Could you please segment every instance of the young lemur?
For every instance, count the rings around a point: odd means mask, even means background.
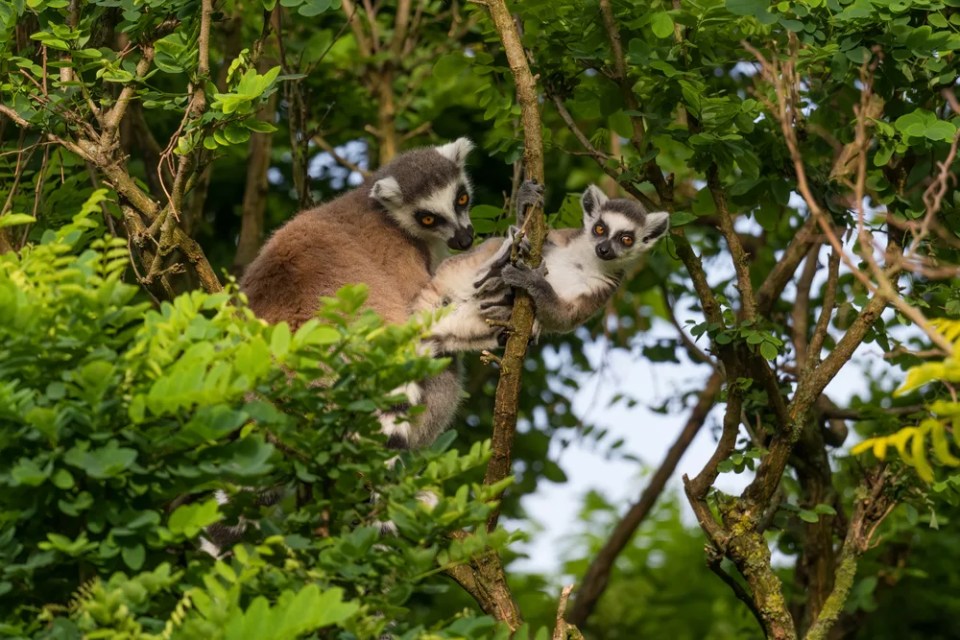
[[[541,265],[534,269],[521,260],[515,265],[509,262],[511,245],[518,228],[512,227],[509,237],[491,239],[469,252],[449,259],[442,263],[428,286],[415,302],[415,310],[430,310],[453,305],[452,312],[440,319],[430,333],[437,352],[447,352],[492,348],[497,345],[501,326],[509,318],[511,299],[503,294],[511,287],[525,289],[533,298],[539,330],[555,333],[571,332],[600,310],[620,284],[627,271],[669,228],[669,214],[665,212],[648,212],[637,202],[625,199],[610,199],[596,186],[590,185],[582,195],[583,228],[550,230],[545,241]],[[519,190],[516,207],[519,225],[526,207],[541,202],[542,186],[528,180]]]
[[[240,285],[256,315],[269,322],[287,321],[294,330],[314,315],[321,296],[330,296],[346,284],[365,283],[369,290],[367,305],[392,324],[408,320],[412,303],[431,280],[435,268],[449,253],[448,249],[468,249],[475,233],[470,220],[471,185],[463,165],[474,144],[465,137],[441,146],[412,150],[399,155],[358,187],[336,199],[298,214],[272,236],[246,271]],[[405,389],[411,404],[423,402],[425,409],[413,425],[398,420],[395,411],[381,415],[383,430],[390,438],[390,445],[399,448],[426,446],[451,423],[461,398],[461,385],[457,369],[453,365],[440,374]]]

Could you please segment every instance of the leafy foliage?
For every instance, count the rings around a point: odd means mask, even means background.
[[[155,310],[137,299],[137,289],[121,281],[129,260],[123,240],[106,237],[91,217],[105,193],[98,190],[71,223],[46,234],[43,243],[0,256],[0,420],[5,425],[0,440],[0,524],[0,617],[7,635],[47,637],[256,637],[265,624],[275,637],[294,637],[323,628],[344,630],[348,637],[375,638],[389,625],[400,636],[412,626],[404,620],[404,603],[441,567],[464,562],[486,546],[503,544],[504,532],[457,542],[448,533],[484,521],[495,487],[463,486],[457,478],[486,461],[489,445],[477,444],[465,455],[435,449],[405,456],[391,468],[375,411],[396,401],[389,390],[436,369],[437,364],[414,353],[422,325],[386,326],[371,312],[358,312],[365,294],[356,286],[327,301],[320,315],[292,334],[284,323],[272,327],[255,318],[236,292],[185,294]],[[241,544],[220,561],[197,549],[204,527],[215,522],[247,523],[245,539],[264,541],[253,547]],[[379,523],[389,518],[398,527],[397,536],[381,536]],[[439,496],[434,508],[417,499],[426,490]],[[213,498],[216,489],[232,498],[225,506]]]
[[[503,231],[510,164],[521,156],[512,80],[499,40],[481,4],[427,0],[401,21],[401,3],[374,3],[375,12],[337,0],[213,2],[207,68],[201,63],[202,6],[198,0],[20,0],[0,4],[0,102],[6,110],[0,130],[1,240],[22,251],[0,259],[0,593],[0,616],[13,634],[179,633],[258,613],[281,628],[290,603],[333,602],[355,610],[318,634],[370,637],[396,620],[395,633],[480,637],[497,633],[486,616],[447,617],[473,604],[432,574],[505,536],[454,542],[443,533],[482,520],[484,493],[479,487],[495,382],[488,368],[466,357],[468,392],[455,440],[463,458],[439,445],[387,470],[372,411],[390,404],[388,390],[431,369],[410,350],[417,328],[387,328],[360,312],[361,292],[347,290],[299,333],[257,324],[233,289],[222,295],[172,295],[197,285],[194,274],[166,292],[155,282],[204,255],[215,269],[233,266],[252,200],[264,199],[256,241],[300,209],[346,188],[396,149],[469,135],[484,147],[471,160],[477,191],[474,226],[483,234]],[[759,288],[812,217],[774,109],[775,94],[744,42],[773,62],[795,57],[797,117],[793,124],[810,188],[841,236],[856,229],[857,158],[864,153],[864,224],[884,247],[901,247],[943,269],[959,262],[960,190],[948,189],[931,218],[926,190],[951,148],[960,122],[942,92],[956,90],[959,17],[956,0],[870,0],[609,2],[627,69],[620,79],[601,3],[569,0],[511,1],[542,88],[549,220],[553,226],[579,226],[575,192],[603,180],[670,210],[674,233],[628,281],[601,317],[571,335],[551,336],[526,362],[513,486],[503,509],[528,529],[519,499],[544,483],[566,480],[561,452],[579,441],[627,461],[639,456],[574,404],[611,356],[661,367],[735,356],[770,369],[774,382],[760,380],[757,367],[726,379],[717,401],[730,408],[741,395],[736,442],[716,467],[750,481],[771,457],[770,439],[793,433],[791,463],[765,512],[764,542],[777,549],[786,600],[802,632],[806,606],[832,591],[833,566],[865,469],[824,437],[839,422],[827,396],[798,398],[798,387],[866,313],[873,298],[848,266],[840,272],[832,299],[818,277],[806,298],[791,284],[754,319],[743,316],[745,284]],[[907,317],[876,311],[863,338],[869,356],[882,349],[893,368],[842,363],[832,375],[863,380],[868,388],[847,406],[875,453],[892,446],[932,484],[898,474],[888,493],[905,501],[884,524],[856,577],[838,629],[897,609],[876,603],[934,601],[930,582],[949,584],[935,550],[951,547],[918,527],[948,523],[960,483],[934,469],[954,461],[948,434],[958,413],[943,384],[916,386],[930,419],[889,395],[899,366],[910,382],[953,381],[951,358],[921,365]],[[590,625],[602,637],[652,635],[739,637],[744,611],[696,561],[700,544],[672,518],[658,512],[617,569]],[[960,300],[955,280],[920,271],[894,283],[908,302],[930,316],[958,317]],[[248,525],[245,545],[218,563],[196,552],[197,539],[209,522],[239,523]],[[529,620],[547,624],[555,616],[548,577],[531,575],[513,584]],[[678,417],[700,394],[699,373],[684,374],[685,383],[662,393],[656,411]],[[685,246],[703,266],[721,316],[712,319],[681,258]],[[180,243],[155,261],[147,254],[173,227],[203,250],[188,256]],[[142,227],[128,226],[138,192],[176,219],[176,226],[140,211]],[[614,409],[630,410],[643,401],[645,380],[613,396]],[[576,576],[608,530],[597,528],[567,568]],[[560,104],[601,157],[597,163],[561,116]],[[376,523],[389,517],[401,527],[400,539],[375,536]],[[414,499],[425,488],[445,494],[433,512]],[[593,504],[582,516],[591,524],[621,510]],[[136,281],[167,303],[153,308],[126,283]],[[805,340],[823,317],[822,345],[802,354]],[[865,109],[868,144],[858,147],[856,110]],[[121,123],[106,119],[125,95],[132,99]],[[778,398],[798,409],[787,425],[775,411]],[[265,137],[272,144],[257,174],[252,160]],[[829,250],[818,245],[805,264],[824,265]],[[319,149],[327,141],[354,169]],[[936,615],[955,604],[938,592]],[[260,493],[281,494],[278,504],[260,504]],[[660,199],[656,178],[669,183],[670,198]],[[226,506],[212,499],[217,488],[231,496]],[[736,235],[722,228],[724,204]],[[711,506],[733,505],[715,490]],[[138,255],[125,272],[127,249]],[[85,221],[70,218],[83,205]]]
[[[951,452],[947,433],[952,433],[954,442],[960,448],[960,403],[955,400],[937,400],[928,407],[931,416],[921,421],[919,425],[905,427],[890,435],[867,438],[853,447],[850,452],[855,455],[870,451],[877,459],[884,460],[889,447],[894,447],[903,461],[915,469],[920,478],[927,483],[934,481],[934,470],[928,459],[928,451],[932,449],[936,462],[947,467],[960,467],[960,459]],[[944,382],[948,383],[960,381],[960,365],[958,361],[960,350],[960,321],[940,320],[934,323],[937,329],[956,346],[954,352],[941,362],[927,362],[911,367],[902,385],[895,391],[895,395],[903,395],[932,382]]]

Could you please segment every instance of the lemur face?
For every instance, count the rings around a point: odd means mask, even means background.
[[[590,185],[581,197],[584,231],[593,241],[597,258],[619,268],[635,260],[650,248],[669,229],[669,214],[665,212],[646,213],[642,206],[635,201],[624,199],[610,199],[596,186]]]
[[[374,177],[375,181],[369,195],[378,202],[398,225],[409,234],[430,244],[445,243],[449,248],[460,250],[469,248],[473,242],[474,230],[470,220],[471,185],[464,169],[465,159],[474,146],[466,137],[445,145],[406,152],[384,167]]]

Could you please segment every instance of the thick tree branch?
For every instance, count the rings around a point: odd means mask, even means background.
[[[819,241],[815,236],[816,221],[812,218],[808,218],[798,230],[781,257],[771,270],[757,291],[756,296],[757,312],[762,315],[768,314],[795,273],[798,266],[814,242],[819,246]]]
[[[888,490],[890,472],[883,467],[874,470],[865,478],[858,492],[853,515],[851,517],[840,555],[833,588],[816,619],[804,637],[804,640],[825,640],[830,637],[830,630],[842,613],[854,583],[859,558],[868,548],[873,535],[877,528],[898,503]]]
[[[599,599],[606,589],[616,559],[630,541],[638,528],[650,512],[687,449],[705,422],[707,415],[714,405],[722,387],[723,377],[720,372],[714,371],[701,392],[684,427],[644,489],[638,501],[632,506],[618,523],[598,554],[593,559],[585,574],[577,593],[569,621],[578,626],[582,626],[593,611]]]
[[[474,559],[469,564],[457,565],[446,569],[446,573],[474,598],[483,611],[497,620],[505,623],[512,631],[516,631],[522,624],[522,618],[507,584],[501,559],[496,552],[488,551]],[[469,535],[461,532],[460,536]]]
[[[104,124],[104,134],[110,137],[117,137],[120,124],[135,93],[137,85],[132,82],[125,85],[113,106],[105,114],[102,119]],[[138,80],[146,75],[153,61],[154,51],[152,45],[143,45],[140,59],[137,64],[136,69]]]
[[[704,500],[709,490],[719,473],[718,467],[721,462],[730,456],[735,447],[741,421],[743,401],[743,393],[738,384],[728,384],[727,391],[727,405],[725,410],[721,435],[717,447],[699,474],[693,479],[685,482],[689,494],[698,501]],[[735,381],[735,377],[730,376],[731,382]]]
[[[495,397],[493,433],[493,453],[485,474],[485,484],[495,484],[510,474],[512,443],[515,435],[523,362],[533,323],[533,306],[530,297],[522,292],[517,295],[510,321],[511,328],[500,366],[500,374]],[[486,6],[501,40],[515,82],[524,138],[524,168],[526,179],[544,183],[542,130],[536,82],[530,70],[517,28],[504,0],[488,0]],[[547,231],[542,211],[537,209],[525,212],[524,230],[531,243],[530,266],[540,265],[541,250]],[[499,513],[497,509],[488,520],[488,528],[492,530],[496,526]]]
[[[707,279],[701,258],[695,254],[682,229],[672,232],[677,254],[687,270],[691,278],[705,316],[707,320],[720,326],[725,326],[719,304]]]

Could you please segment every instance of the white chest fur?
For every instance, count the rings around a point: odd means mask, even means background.
[[[586,234],[562,247],[552,247],[545,254],[545,262],[547,270],[546,280],[562,299],[571,300],[610,286],[610,279],[600,269],[600,261],[596,255],[594,243]]]

